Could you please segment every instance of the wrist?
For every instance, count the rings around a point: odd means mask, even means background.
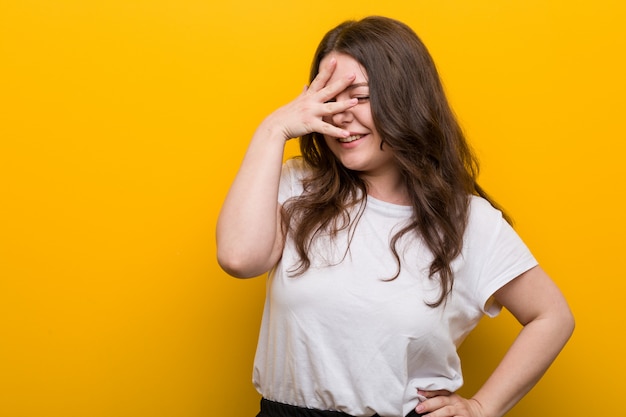
[[[478,413],[475,415],[479,415],[483,417],[501,417],[504,415],[499,413],[494,410],[489,410],[485,404],[475,397],[472,397],[468,399],[473,405],[472,408]]]
[[[290,133],[287,127],[281,122],[280,118],[275,117],[274,114],[271,114],[265,118],[258,127],[258,131],[262,132],[263,136],[270,138],[273,140],[278,140],[284,143],[295,137],[290,134]]]

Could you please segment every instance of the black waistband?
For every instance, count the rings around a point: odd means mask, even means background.
[[[271,401],[262,397],[260,407],[260,411],[257,417],[356,417],[345,413],[337,411],[332,411],[312,409],[295,406]],[[419,417],[420,415],[413,410],[405,417]],[[377,413],[370,417],[380,417]]]

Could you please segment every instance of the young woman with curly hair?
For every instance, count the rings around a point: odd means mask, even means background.
[[[253,277],[269,272],[266,302],[254,367],[254,384],[262,395],[260,417],[291,416],[374,416],[397,417],[412,415],[486,417],[501,417],[534,386],[559,353],[573,331],[573,317],[561,292],[537,263],[506,217],[477,183],[478,164],[450,108],[432,58],[416,34],[403,23],[385,17],[372,17],[343,23],[328,32],[319,45],[313,61],[309,86],[293,101],[271,113],[258,127],[221,211],[217,226],[218,260],[225,271],[236,277]],[[502,307],[508,308],[524,327],[490,378],[470,399],[454,394],[463,382],[457,348],[483,315],[495,316]],[[285,141],[300,137],[301,157],[282,163]]]

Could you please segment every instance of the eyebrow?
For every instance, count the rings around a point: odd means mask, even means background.
[[[347,87],[346,90],[350,89],[350,90],[361,87],[367,87],[369,86],[367,82],[362,82],[364,83],[359,83],[353,84]]]

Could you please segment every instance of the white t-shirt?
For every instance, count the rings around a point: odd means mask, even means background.
[[[289,272],[298,261],[292,242],[288,237],[282,259],[268,276],[267,293],[254,367],[253,381],[259,393],[269,400],[303,407],[340,411],[356,416],[402,417],[411,411],[419,401],[416,389],[456,391],[463,383],[457,348],[483,315],[496,316],[502,308],[491,299],[494,292],[513,279],[537,264],[531,253],[498,211],[482,198],[472,197],[468,224],[461,255],[453,262],[454,288],[446,303],[437,308],[428,307],[425,302],[436,300],[440,292],[438,281],[427,278],[432,255],[418,237],[404,236],[398,246],[402,261],[401,274],[394,280],[387,280],[395,274],[397,267],[389,246],[390,239],[410,218],[413,208],[386,203],[368,196],[365,210],[356,227],[347,252],[348,232],[342,232],[333,240],[323,238],[316,241],[311,252],[311,267],[302,275],[293,278]],[[305,174],[301,160],[291,160],[284,166],[279,195],[280,203],[302,192],[301,179]]]

